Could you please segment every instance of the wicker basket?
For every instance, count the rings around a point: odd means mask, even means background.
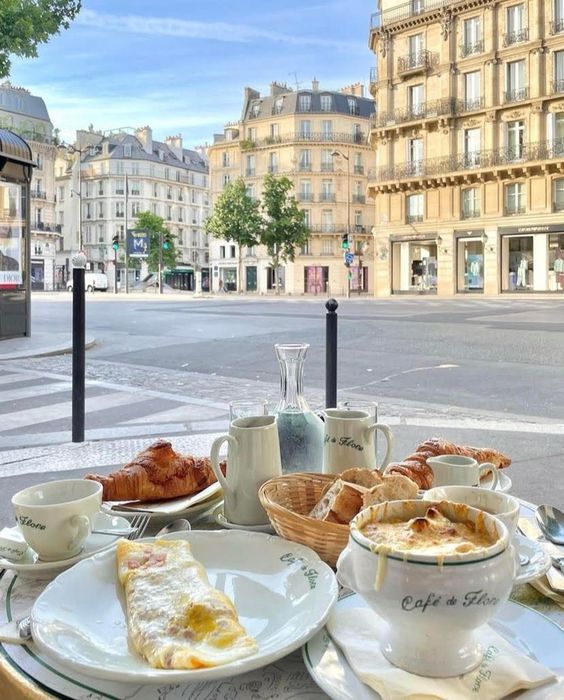
[[[310,547],[317,552],[321,559],[334,568],[338,557],[347,544],[350,526],[326,522],[310,518],[308,514],[320,498],[324,488],[335,480],[335,476],[316,473],[296,473],[273,478],[263,484],[259,490],[259,498],[269,517],[273,527],[281,537]]]

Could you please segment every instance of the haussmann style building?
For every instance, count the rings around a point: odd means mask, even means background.
[[[293,90],[284,85],[272,83],[268,95],[246,87],[241,120],[226,125],[223,134],[216,135],[208,151],[213,201],[230,181],[243,176],[250,196],[261,197],[263,177],[268,173],[288,177],[294,184],[293,194],[304,211],[311,235],[308,245],[297,251],[295,261],[286,263],[279,271],[278,280],[266,252],[261,247],[244,250],[243,278],[238,285],[238,247],[233,243],[212,239],[210,246],[213,291],[218,291],[220,280],[225,289],[265,294],[278,292],[288,294],[345,294],[349,285],[352,293],[373,292],[373,264],[372,229],[374,217],[374,204],[366,200],[367,172],[374,156],[367,139],[373,100],[363,96],[363,85],[355,84],[338,91],[323,90],[315,79],[310,88]],[[349,268],[344,266],[342,240],[349,232],[354,258]]]
[[[376,155],[376,166],[369,174],[368,194],[375,198],[375,295],[412,293],[467,293],[564,292],[564,0],[517,2],[510,0],[419,0],[408,1],[380,0],[379,11],[372,16],[369,43],[377,58],[370,86],[376,103],[369,136]]]
[[[176,289],[195,291],[197,274],[201,274],[201,286],[204,291],[209,288],[208,236],[202,228],[210,208],[207,158],[197,151],[184,148],[181,135],[169,137],[162,142],[153,139],[152,128],[146,126],[136,129],[119,129],[104,133],[92,129],[77,131],[76,142],[69,150],[60,149],[56,165],[57,217],[64,234],[64,251],[60,254],[66,273],[70,274],[69,257],[81,246],[86,254],[88,271],[108,273],[111,289],[118,283],[118,288],[125,288],[125,232],[136,227],[138,213],[148,211],[164,219],[165,225],[175,237],[175,245],[180,254],[175,270],[164,270],[164,282]],[[146,265],[134,270],[132,265],[129,271],[129,280],[133,285],[146,275]],[[120,246],[116,258],[111,242],[117,234]]]

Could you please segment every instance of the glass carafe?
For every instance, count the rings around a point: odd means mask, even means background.
[[[321,472],[323,457],[324,423],[310,408],[303,394],[303,375],[304,363],[309,344],[276,344],[275,349],[280,366],[280,399],[276,410],[281,454],[282,472],[287,473],[303,471],[310,472]]]

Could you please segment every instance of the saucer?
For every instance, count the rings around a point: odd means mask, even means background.
[[[272,527],[270,523],[258,525],[244,525],[233,523],[227,520],[224,514],[223,507],[223,502],[216,506],[212,514],[216,523],[222,527],[234,530],[241,530],[257,532],[262,532],[270,534],[275,534],[274,528]]]
[[[512,481],[510,477],[505,474],[501,469],[497,472],[499,477],[497,487],[492,490],[499,492],[506,493],[510,491],[512,487]],[[480,482],[479,486],[482,488],[488,488],[488,486],[491,481],[491,475],[486,475]],[[423,497],[424,490],[419,490],[417,497],[419,499]]]
[[[528,581],[531,581],[545,575],[550,568],[552,564],[550,556],[538,542],[524,536],[517,532],[513,538],[512,543],[515,547],[519,555],[528,558],[528,563],[520,567],[520,575],[525,575]]]
[[[61,571],[90,556],[111,547],[121,535],[111,535],[91,534],[85,541],[81,552],[73,557],[57,561],[42,561],[34,550],[29,548],[21,559],[14,561],[0,557],[0,569],[9,569],[28,576],[40,577]],[[129,527],[129,521],[122,517],[112,516],[100,511],[94,516],[93,529],[115,530],[121,532]]]

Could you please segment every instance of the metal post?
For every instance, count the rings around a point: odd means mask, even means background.
[[[128,271],[129,260],[128,253],[128,186],[128,177],[126,172],[125,179],[125,205],[124,218],[125,240],[125,294],[128,294],[129,290]]]
[[[331,298],[325,304],[327,310],[326,317],[326,408],[334,408],[337,404],[337,328],[338,317],[336,311],[338,307],[338,303],[335,299]]]
[[[85,433],[85,280],[85,274],[86,256],[82,253],[78,253],[73,258],[73,291],[72,350],[72,442],[83,442]]]
[[[350,219],[351,209],[351,192],[350,194],[351,184],[350,159],[350,149],[348,149],[348,153],[346,156],[343,154],[347,162],[347,237],[348,235],[349,246],[352,246],[351,235],[351,223]],[[350,298],[351,282],[351,272],[349,266],[347,269],[347,298]]]
[[[159,235],[159,255],[158,276],[158,280],[159,294],[162,294],[162,267],[163,259],[162,261],[163,239],[163,232],[161,231]]]
[[[118,251],[115,247],[114,250],[114,294],[118,294],[118,261],[117,259]]]

